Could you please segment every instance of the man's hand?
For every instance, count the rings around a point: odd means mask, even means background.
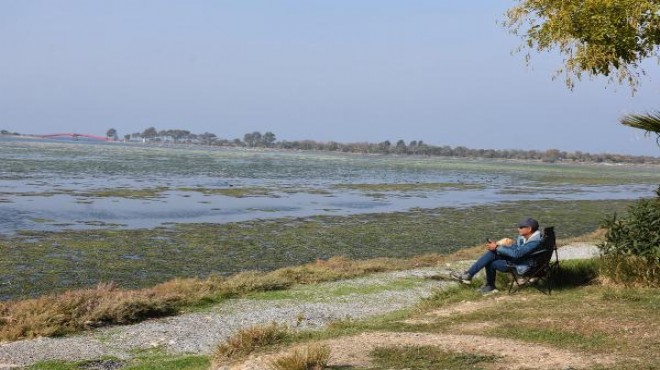
[[[491,251],[495,251],[497,249],[497,245],[496,242],[492,241],[489,240],[487,244],[487,249]]]

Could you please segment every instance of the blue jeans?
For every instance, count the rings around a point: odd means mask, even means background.
[[[488,251],[478,259],[467,271],[472,277],[484,267],[486,270],[486,284],[495,288],[496,271],[504,272],[508,272],[511,267],[514,266],[512,262],[508,261],[505,257],[497,255],[495,252]]]

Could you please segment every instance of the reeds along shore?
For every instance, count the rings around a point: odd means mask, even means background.
[[[150,318],[174,315],[189,307],[215,303],[233,297],[252,292],[287,289],[295,284],[310,284],[349,278],[372,273],[436,265],[446,260],[447,256],[427,255],[408,259],[377,258],[369,260],[353,261],[343,257],[337,257],[300,266],[279,269],[271,272],[244,272],[228,277],[210,277],[206,279],[175,279],[151,288],[132,290],[119,289],[114,283],[100,284],[95,288],[75,290],[33,299],[5,302],[0,305],[0,340],[7,341],[44,336],[59,336],[101,326],[131,324]],[[469,255],[469,251],[462,251],[456,255]]]

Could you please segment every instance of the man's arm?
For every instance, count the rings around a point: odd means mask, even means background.
[[[515,245],[512,247],[501,247],[497,248],[496,252],[500,255],[509,257],[513,259],[518,259],[525,256],[530,253],[536,250],[540,244],[542,240],[539,239],[530,241],[519,246]]]

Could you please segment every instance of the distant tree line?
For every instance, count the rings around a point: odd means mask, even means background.
[[[660,158],[648,156],[639,156],[605,153],[596,154],[578,151],[572,152],[561,151],[557,149],[541,150],[497,149],[473,149],[462,146],[451,147],[447,145],[441,146],[429,145],[420,140],[413,140],[407,143],[403,140],[398,140],[394,144],[388,140],[379,143],[357,142],[353,143],[321,142],[312,140],[278,141],[275,134],[269,131],[263,133],[256,131],[244,134],[243,138],[227,139],[221,138],[212,133],[194,134],[187,130],[176,129],[164,130],[158,130],[154,127],[149,127],[143,131],[122,136],[125,142],[165,143],[253,148],[268,148],[292,150],[306,150],[374,154],[417,155],[448,157],[535,160],[546,162],[555,162],[562,161],[576,162],[637,163],[660,164]],[[112,128],[105,133],[109,139],[118,140],[118,131]],[[1,135],[21,135],[17,133],[11,133],[6,130],[0,130]]]
[[[194,134],[187,130],[174,129],[170,130],[157,130],[153,127],[149,127],[143,131],[124,135],[124,141],[159,142],[166,142],[192,144],[239,147],[264,148],[270,148],[275,147],[276,141],[275,133],[267,132],[263,134],[259,132],[246,133],[242,140],[237,138],[232,140],[217,137],[215,134],[207,132],[200,134]],[[107,138],[117,138],[116,129],[112,128],[107,131]]]
[[[660,158],[648,156],[638,156],[606,153],[596,154],[579,151],[571,152],[561,151],[557,149],[539,150],[497,149],[472,149],[462,146],[452,147],[447,145],[441,146],[429,145],[420,140],[413,140],[407,143],[403,140],[398,140],[394,144],[388,140],[378,143],[358,142],[354,143],[322,142],[312,140],[278,141],[275,134],[269,131],[263,133],[256,131],[244,134],[242,139],[225,139],[208,132],[200,134],[194,134],[187,130],[157,130],[152,126],[143,131],[124,136],[125,141],[165,142],[252,148],[270,148],[292,150],[304,150],[327,151],[350,153],[411,155],[419,155],[449,157],[536,160],[546,162],[568,161],[573,162],[642,163],[660,164]],[[116,130],[110,129],[108,133],[108,137],[116,136]]]
[[[569,161],[574,162],[640,163],[651,163],[660,164],[660,159],[649,156],[638,156],[615,154],[595,154],[578,151],[574,152],[561,151],[557,149],[549,149],[544,151],[507,149],[500,150],[490,149],[472,149],[462,146],[453,147],[445,145],[437,146],[426,144],[422,141],[413,140],[407,144],[402,140],[398,140],[394,146],[389,140],[379,143],[369,143],[365,142],[344,144],[335,142],[317,142],[310,140],[303,141],[284,141],[276,143],[275,147],[285,149],[308,150],[320,150],[359,153],[436,156],[447,157],[478,158],[536,160],[547,162]]]

